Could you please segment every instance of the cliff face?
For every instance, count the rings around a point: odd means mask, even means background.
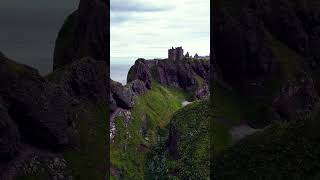
[[[81,0],[77,11],[74,12],[67,18],[58,35],[56,42],[54,54],[54,69],[70,63],[74,61],[88,56],[98,60],[109,62],[108,50],[109,28],[107,22],[109,18],[109,12],[106,0]]]
[[[135,63],[130,69],[127,78],[128,84],[125,86],[117,82],[111,81],[111,93],[110,97],[111,107],[111,112],[113,112],[118,108],[129,110],[134,106],[134,101],[135,97],[144,93],[151,89],[152,85],[152,81],[156,81],[158,83],[165,86],[179,88],[184,90],[190,93],[194,99],[204,99],[208,98],[209,94],[209,88],[208,84],[209,78],[209,61],[205,60],[196,60],[192,59],[173,62],[168,60],[152,60],[138,59]]]
[[[259,0],[247,0],[240,5],[236,2],[231,1],[221,3],[217,13],[217,19],[214,30],[215,38],[215,54],[216,58],[213,67],[216,73],[215,80],[225,83],[243,96],[249,99],[257,99],[257,97],[262,97],[273,100],[266,102],[266,106],[281,115],[283,119],[290,120],[289,116],[301,119],[300,117],[308,117],[313,113],[303,107],[292,104],[305,104],[313,109],[319,101],[317,87],[318,77],[314,75],[319,70],[318,53],[320,39],[318,35],[318,30],[320,26],[320,20],[318,15],[320,11],[320,4],[314,1],[306,1],[300,0],[296,1],[280,0],[281,1],[269,0],[265,1]],[[294,88],[298,88],[299,93],[292,93]],[[282,97],[287,96],[287,101]]]
[[[289,176],[301,179],[313,179],[320,176],[315,167],[318,162],[307,157],[317,156],[319,147],[315,142],[319,140],[319,95],[319,45],[320,39],[318,35],[320,24],[320,2],[310,0],[247,0],[239,2],[235,0],[221,2],[217,8],[214,27],[215,47],[214,51],[216,57],[212,65],[215,71],[212,90],[212,101],[214,105],[212,109],[214,121],[220,129],[214,135],[213,145],[218,149],[214,158],[215,164],[214,174],[216,179],[230,179],[234,178],[245,179],[284,179]],[[228,141],[224,145],[220,144],[224,139],[228,139],[233,127],[243,124],[248,123],[254,127],[266,119],[268,127],[233,144]],[[226,129],[225,135],[220,133]],[[274,121],[288,123],[273,123]]]
[[[77,168],[84,168],[87,170],[80,173],[86,177],[97,177],[97,179],[104,177],[106,171],[104,161],[105,155],[106,125],[108,114],[107,106],[109,98],[109,79],[107,73],[109,68],[105,61],[97,61],[91,58],[85,58],[75,61],[67,67],[54,72],[46,78],[41,77],[37,70],[24,65],[19,64],[1,55],[0,60],[0,80],[1,84],[0,89],[0,127],[1,131],[0,140],[0,172],[1,176],[9,180],[25,174],[37,176],[42,173],[48,174],[48,177],[54,177],[60,175],[66,178],[75,175],[69,173],[67,169]],[[99,171],[87,169],[85,165],[89,161],[97,166],[101,167]],[[89,158],[84,161],[77,161],[77,167],[71,167],[74,159],[81,158]],[[90,134],[82,128],[95,132],[95,134]],[[71,155],[61,155],[69,151],[72,151]],[[27,168],[34,168],[36,172],[30,172]],[[41,170],[41,168],[49,168],[48,171]],[[93,156],[100,156],[98,160]],[[79,173],[81,169],[75,169]],[[35,161],[36,165],[30,162]],[[90,139],[95,139],[95,141],[90,141]],[[96,148],[101,152],[99,154]]]
[[[68,147],[77,147],[78,143],[75,138],[77,134],[71,126],[73,119],[68,113],[71,108],[72,98],[59,85],[51,84],[39,75],[38,71],[27,66],[19,64],[1,55],[0,60],[0,80],[1,84],[0,89],[0,111],[1,115],[0,120],[1,128],[0,158],[1,164],[13,165],[18,161],[26,160],[30,156],[26,153],[32,148],[59,151]],[[5,172],[10,170],[10,166],[5,166],[0,168],[0,173],[5,178],[15,177],[16,173],[23,171],[17,167],[9,176]]]
[[[54,62],[54,72],[45,77],[41,77],[36,69],[11,61],[0,52],[0,159],[0,179],[12,180],[17,178],[26,179],[38,178],[43,179],[71,179],[80,177],[86,179],[104,179],[107,171],[105,158],[106,128],[106,124],[109,111],[107,105],[109,101],[109,59],[107,46],[109,33],[107,23],[108,16],[107,1],[101,0],[81,0],[78,10],[67,19],[58,36],[56,43]],[[90,163],[92,168],[88,167]]]
[[[193,93],[195,98],[203,98],[208,97],[208,92],[204,91],[208,88],[209,74],[209,70],[210,68],[209,61],[205,60],[199,60],[193,59],[177,61],[174,62],[169,60],[150,60],[138,59],[129,71],[127,81],[130,82],[136,79],[143,81],[145,83],[146,87],[150,89],[153,80],[154,80],[165,86],[169,86],[183,89]]]

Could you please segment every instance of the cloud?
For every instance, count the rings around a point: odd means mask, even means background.
[[[159,3],[158,1],[156,4],[154,0],[111,0],[111,12],[153,12],[166,11],[170,10],[174,8],[170,3]]]
[[[167,57],[167,49],[173,46],[183,46],[183,48],[191,54],[197,53],[201,55],[208,55],[210,51],[210,0],[185,0],[165,1],[166,3],[162,0],[126,0],[122,2],[122,10],[116,11],[111,11],[111,57]],[[134,4],[142,4],[139,10],[125,3]],[[111,8],[114,2],[119,3],[119,0],[111,0]]]

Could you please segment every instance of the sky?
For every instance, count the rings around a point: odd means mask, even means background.
[[[167,57],[167,50],[173,46],[175,47],[182,46],[186,54],[187,50],[193,56],[196,52],[200,55],[209,55],[210,49],[210,0],[126,0],[111,0],[111,36],[110,34],[111,40],[111,57],[146,57],[163,58]]]
[[[59,31],[66,17],[75,10],[77,9],[79,0],[30,0],[26,1],[16,0],[0,0],[0,20],[1,24],[0,33],[0,51],[10,58],[16,61],[33,67],[39,70],[43,75],[48,73],[52,70],[54,43]]]

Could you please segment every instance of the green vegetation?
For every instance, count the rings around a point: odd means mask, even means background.
[[[134,108],[131,111],[131,119],[129,123],[124,123],[124,117],[119,117],[115,120],[117,132],[115,139],[115,142],[111,145],[110,154],[112,166],[116,167],[121,173],[119,179],[143,179],[146,170],[145,166],[146,162],[146,158],[149,151],[149,147],[157,143],[161,134],[166,133],[165,127],[166,127],[172,117],[173,113],[182,107],[181,102],[189,98],[188,94],[179,89],[171,88],[162,86],[155,82],[153,83],[152,89],[145,94],[140,96],[136,99]],[[147,132],[144,136],[141,130],[144,123],[147,124]]]
[[[236,177],[239,179],[282,179],[315,179],[319,178],[320,159],[318,158],[320,154],[319,133],[315,130],[314,123],[300,121],[288,124],[274,125],[261,132],[256,133],[242,140],[218,156],[215,160],[215,168],[214,170],[216,178],[220,180],[227,179],[232,179]],[[319,129],[319,122],[316,128]]]
[[[78,180],[99,179],[103,179],[106,175],[106,141],[108,137],[107,122],[108,124],[109,111],[108,106],[104,105],[97,105],[93,106],[85,107],[80,110],[76,110],[76,114],[75,115],[77,119],[75,126],[79,133],[80,137],[80,150],[69,150],[64,153],[64,158],[66,159],[69,172],[74,178]]]
[[[149,160],[148,164],[149,170],[149,178],[158,179],[207,179],[209,176],[209,147],[210,143],[209,132],[209,125],[210,121],[208,101],[198,101],[186,106],[175,113],[170,123],[170,127],[175,127],[176,133],[178,139],[177,146],[178,158],[174,159],[170,154],[166,146],[168,135],[164,136],[164,140],[154,147],[149,155]],[[169,126],[167,128],[169,132]]]

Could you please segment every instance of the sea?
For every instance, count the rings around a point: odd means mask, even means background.
[[[133,67],[135,60],[135,58],[131,57],[111,57],[110,62],[110,78],[115,81],[119,82],[124,85],[127,83],[127,75],[132,65]]]
[[[126,85],[127,81],[127,76],[130,69],[134,64],[137,59],[140,58],[150,59],[154,59],[156,57],[152,57],[147,56],[143,57],[111,57],[110,62],[110,76],[112,80],[119,82],[124,85]]]

